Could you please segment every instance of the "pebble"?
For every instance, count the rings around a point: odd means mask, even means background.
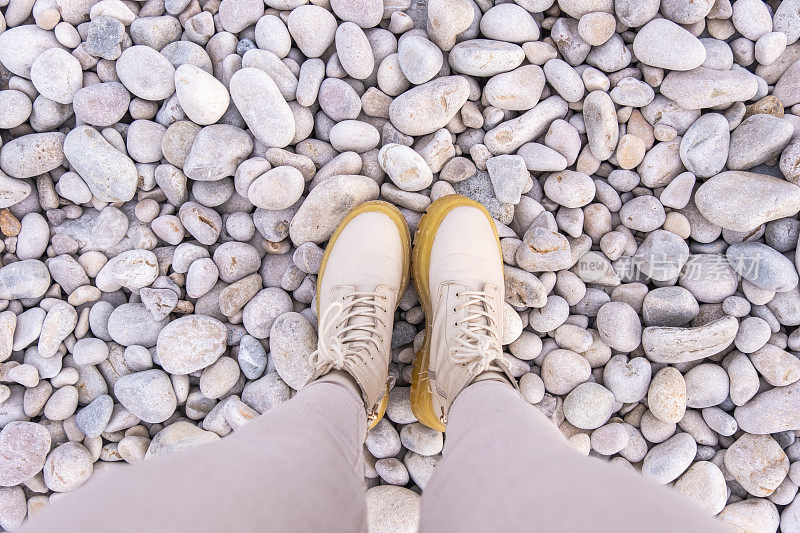
[[[82,178],[93,194],[100,200],[109,202],[126,201],[132,199],[138,184],[138,173],[132,160],[107,141],[96,129],[88,126],[79,126],[71,131],[64,140],[64,154],[75,172]]]
[[[544,355],[541,366],[541,380],[546,391],[552,394],[564,395],[570,392],[582,383],[588,381],[591,374],[591,367],[588,361],[576,352],[564,349],[555,349]]]
[[[327,10],[322,7],[314,5],[304,6],[302,5],[292,10],[287,20],[288,30],[298,47],[306,57],[313,58],[321,56],[334,41],[337,24],[335,17]]]
[[[737,0],[733,5],[732,21],[735,28],[746,38],[752,41],[756,41],[761,37],[772,30],[772,22],[770,12],[766,5],[760,0]]]
[[[6,265],[0,269],[0,298],[8,300],[23,298],[38,298],[46,292],[50,284],[50,274],[45,264],[36,259],[28,259]]]
[[[114,404],[113,398],[107,395],[101,395],[94,400],[88,405],[79,410],[75,418],[76,427],[85,435],[90,438],[97,438],[102,434],[111,418],[113,410]]]
[[[499,4],[486,11],[480,21],[480,32],[488,38],[506,42],[521,43],[538,40],[540,33],[538,25],[530,13],[518,5],[514,4]],[[514,20],[515,24],[509,25],[507,20]]]
[[[114,309],[107,318],[107,332],[109,339],[114,341],[124,346],[139,345],[150,347],[155,345],[161,330],[167,323],[167,319],[156,321],[142,304],[136,303],[126,303]]]
[[[273,210],[287,209],[296,203],[302,195],[305,185],[305,181],[301,172],[292,166],[279,166],[267,171],[255,180],[248,189],[248,199],[254,205],[261,208]]]
[[[195,123],[201,125],[208,125],[217,122],[223,115],[228,107],[230,99],[228,92],[224,85],[210,74],[195,65],[184,64],[175,69],[175,85],[178,101],[186,116]]]
[[[25,421],[13,421],[6,424],[0,432],[0,482],[0,486],[11,487],[27,481],[42,470],[51,445],[51,438],[50,434],[43,425]]]
[[[388,484],[402,486],[407,484],[409,480],[409,475],[406,467],[402,462],[395,458],[389,458],[376,461],[375,467],[382,480],[383,480]]]
[[[579,385],[566,396],[563,403],[564,415],[569,422],[580,429],[595,429],[605,424],[613,413],[615,399],[613,393],[597,383],[587,382]]]
[[[709,113],[701,116],[688,128],[680,143],[680,158],[687,169],[698,177],[707,178],[714,176],[724,168],[729,149],[730,137],[728,122],[723,115],[716,113]]]
[[[647,396],[647,404],[652,414],[661,421],[668,423],[678,423],[683,417],[686,409],[687,395],[686,382],[680,372],[673,367],[665,367],[656,373],[650,384]]]
[[[686,325],[699,314],[699,306],[697,300],[689,291],[682,287],[674,286],[670,287],[659,287],[649,292],[645,297],[642,303],[642,313],[645,324],[649,326],[671,326],[676,327]]]
[[[701,66],[706,58],[706,50],[698,39],[688,31],[672,21],[665,18],[651,20],[640,29],[633,42],[633,52],[640,61],[650,66],[676,71],[688,71]]]
[[[737,101],[747,101],[756,95],[758,88],[758,83],[749,73],[737,70],[720,71],[701,67],[692,70],[682,71],[673,71],[666,75],[660,87],[661,94],[671,99],[681,107],[685,109],[701,109],[727,105]]]
[[[376,183],[369,178],[362,176],[345,175],[332,177],[323,182],[310,192],[292,220],[289,229],[289,233],[292,241],[296,246],[309,241],[318,244],[326,241],[332,234],[338,224],[347,214],[351,209],[366,201],[377,199],[379,194],[379,189]]]
[[[83,73],[79,61],[71,54],[60,48],[52,48],[38,55],[31,66],[30,75],[31,81],[40,95],[61,104],[70,104],[73,100],[75,92],[81,88],[83,83]]]
[[[686,390],[686,403],[689,408],[702,408],[715,406],[721,404],[729,397],[729,377],[726,371],[720,366],[714,364],[704,363],[694,367],[684,375]]]
[[[768,383],[775,386],[784,386],[789,385],[800,379],[800,360],[787,352],[772,344],[767,344],[750,355],[751,362]]]
[[[445,126],[455,115],[465,103],[469,95],[469,84],[463,76],[447,76],[424,83],[404,92],[393,100],[389,108],[389,117],[392,125],[404,134],[417,136],[431,133]]]
[[[449,53],[449,64],[455,71],[472,76],[487,77],[512,70],[521,64],[525,57],[523,49],[517,45],[508,42],[486,39],[473,39],[457,43]]]
[[[401,451],[401,443],[399,434],[397,431],[387,419],[383,418],[367,433],[365,444],[371,455],[379,459],[394,457]]]
[[[198,315],[179,317],[165,326],[158,335],[156,350],[162,367],[171,374],[188,374],[204,368],[215,362],[225,351],[227,332],[223,324],[214,318]]]
[[[13,531],[19,528],[22,524],[27,511],[25,495],[21,487],[2,487],[0,490],[0,510],[3,514],[0,518],[0,526],[9,531]]]
[[[720,521],[725,524],[745,531],[749,529],[757,528],[766,531],[777,531],[779,524],[780,517],[777,509],[773,503],[766,499],[752,498],[728,504],[717,516]]]
[[[13,74],[29,79],[32,65],[36,58],[43,52],[52,48],[61,48],[54,34],[31,24],[12,27],[2,33],[0,39],[0,62]]]
[[[249,334],[258,339],[263,339],[268,337],[272,326],[277,318],[282,314],[291,310],[292,306],[291,298],[284,290],[274,287],[269,287],[258,292],[245,306],[243,312],[243,325]]]
[[[3,144],[0,150],[0,169],[11,177],[21,179],[30,178],[57,168],[63,162],[64,156],[63,146],[65,137],[63,133],[57,132],[50,132],[46,133],[33,133],[21,136]]]
[[[205,368],[202,373],[199,382],[200,391],[205,398],[216,399],[220,398],[230,391],[237,382],[240,376],[240,371],[237,361],[229,357],[221,357],[211,365]]]
[[[763,289],[778,292],[785,292],[794,288],[798,282],[798,275],[793,263],[780,253],[764,244],[755,242],[733,243],[726,251],[728,261],[737,273],[752,283]]]
[[[652,369],[650,364],[644,357],[635,357],[631,359],[621,353],[613,356],[606,364],[603,371],[603,383],[614,395],[615,399],[620,402],[627,403],[637,402],[647,395],[650,385]]]
[[[438,454],[442,451],[443,443],[443,434],[435,430],[429,428],[418,422],[414,422],[404,426],[400,432],[400,438],[402,445],[410,451],[425,456],[430,456]]]
[[[295,390],[300,390],[308,381],[314,373],[308,362],[309,355],[317,348],[317,339],[313,328],[306,318],[299,313],[290,312],[282,314],[275,319],[270,330],[269,345],[270,358],[282,380]]]
[[[56,7],[11,0],[1,34],[0,149],[0,307],[0,451],[8,439],[33,439],[32,451],[0,452],[0,486],[7,468],[16,476],[0,493],[0,528],[13,529],[45,504],[57,478],[45,479],[47,458],[67,444],[82,467],[64,478],[72,488],[116,461],[135,463],[229,435],[258,414],[290,399],[311,375],[306,358],[316,345],[315,288],[327,240],[352,207],[377,198],[399,207],[413,232],[431,202],[455,192],[484,204],[496,222],[504,260],[505,294],[503,336],[523,398],[558,424],[578,451],[647,472],[743,530],[797,530],[796,476],[763,475],[757,459],[722,468],[746,439],[762,439],[793,462],[798,415],[800,295],[795,254],[798,235],[800,145],[793,135],[800,92],[799,1],[520,0],[508,3],[430,0],[424,6],[375,0],[287,1],[224,0],[210,4],[171,0],[159,5],[59,0]],[[418,424],[409,400],[410,362],[422,339],[423,311],[409,290],[395,325],[387,416],[367,439],[365,476],[371,493],[395,491],[371,520],[372,530],[417,528],[419,498],[442,455],[443,436]]]
[[[409,35],[401,40],[397,45],[397,60],[406,79],[415,85],[419,85],[433,79],[440,71],[444,62],[444,56],[437,46],[427,39],[418,35]]]
[[[85,483],[93,473],[93,461],[90,452],[81,444],[74,442],[67,442],[54,448],[48,455],[43,468],[44,476],[44,482],[48,489],[58,492],[66,492],[76,489]]]
[[[642,475],[661,484],[666,484],[676,479],[683,474],[691,464],[697,452],[697,445],[693,438],[687,433],[678,433],[664,442],[653,446],[645,457],[642,466]]]
[[[613,153],[617,145],[619,132],[614,104],[610,96],[602,91],[594,91],[588,94],[584,102],[584,119],[589,146],[593,155],[601,161],[607,160]]]
[[[175,91],[175,69],[165,57],[149,46],[135,45],[125,49],[116,61],[115,67],[120,82],[135,96],[148,100],[163,100],[171,96]]]
[[[171,416],[177,404],[176,396],[168,374],[161,370],[153,369],[126,375],[119,378],[114,386],[114,393],[119,402],[132,413],[143,421],[151,423],[161,423]]]
[[[196,446],[215,441],[219,439],[218,435],[210,431],[206,431],[187,421],[178,421],[162,429],[154,436],[144,458],[147,459],[168,456]]]
[[[225,31],[233,33],[238,33],[257,22],[264,13],[264,7],[260,2],[256,2],[243,0],[223,0],[219,7],[219,13],[220,23]]]
[[[366,492],[367,524],[369,531],[377,533],[411,533],[417,530],[419,521],[419,512],[421,505],[421,499],[420,495],[406,488],[393,485],[382,485],[369,488]]]
[[[609,302],[600,307],[597,313],[597,329],[602,340],[612,348],[624,352],[630,352],[636,349],[641,341],[641,325],[638,314],[629,304],[622,302]]]
[[[545,180],[544,187],[544,191],[548,198],[553,201],[568,208],[582,207],[590,203],[595,196],[596,192],[596,186],[592,179],[587,175],[581,172],[566,170],[552,174]]]
[[[406,191],[418,191],[427,188],[433,180],[433,173],[421,155],[409,147],[395,143],[391,143],[382,147],[378,155],[378,161],[382,168],[397,187]]]
[[[281,380],[276,372],[271,372],[266,374],[261,378],[246,385],[242,393],[242,401],[261,414],[270,408],[286,401],[290,398],[290,388]]]
[[[499,201],[514,204],[519,203],[523,191],[530,177],[525,161],[521,156],[515,155],[499,155],[489,158],[486,162],[486,167],[494,190],[495,196]]]
[[[725,171],[704,182],[696,191],[695,202],[700,213],[709,221],[725,229],[736,231],[749,231],[767,222],[796,214],[800,209],[800,187],[768,175],[739,171]],[[721,196],[721,190],[726,192]]]
[[[679,492],[694,502],[711,515],[716,515],[725,507],[727,500],[727,488],[723,473],[717,465],[708,461],[697,461],[688,468],[675,483],[674,487]]]
[[[240,369],[247,379],[255,380],[261,376],[266,368],[267,364],[267,357],[265,348],[259,340],[249,335],[244,335],[241,339],[237,358]]]
[[[716,354],[733,342],[738,331],[738,321],[733,317],[724,317],[718,320],[697,327],[666,327],[650,326],[643,329],[642,336],[642,346],[649,359],[654,361],[672,364],[697,360]]]
[[[729,153],[727,163],[727,167],[731,170],[747,170],[778,156],[789,143],[793,134],[793,126],[786,120],[764,113],[760,113],[747,118],[731,132]]]
[[[760,435],[744,434],[738,439],[725,451],[724,462],[727,472],[749,493],[757,497],[770,496],[787,475],[789,468],[789,460],[779,444],[769,435]]]

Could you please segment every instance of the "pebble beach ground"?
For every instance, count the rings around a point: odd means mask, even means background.
[[[309,379],[308,355],[316,346],[315,282],[325,243],[347,211],[362,202],[381,198],[399,207],[413,231],[431,200],[458,192],[484,204],[496,220],[506,266],[505,345],[525,399],[547,414],[577,452],[630,469],[674,489],[739,531],[799,533],[800,525],[800,288],[798,284],[800,213],[800,0],[427,0],[0,0],[0,529],[12,531],[62,493],[77,489],[94,475],[224,437],[290,397]],[[410,364],[423,339],[424,312],[410,287],[395,318],[391,372],[395,379],[386,416],[366,437],[364,471],[371,531],[415,531],[421,494],[442,454],[444,436],[417,423],[409,405]]]

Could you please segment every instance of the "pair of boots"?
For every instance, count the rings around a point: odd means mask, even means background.
[[[385,413],[390,385],[388,370],[390,360],[394,313],[407,286],[412,270],[416,289],[426,317],[425,342],[413,361],[411,404],[417,420],[431,428],[444,432],[450,406],[460,391],[473,382],[489,379],[501,380],[517,387],[501,345],[504,295],[503,264],[496,227],[490,215],[483,206],[460,195],[450,195],[433,202],[422,217],[415,236],[412,255],[409,229],[401,213],[392,205],[378,201],[360,204],[341,222],[329,241],[317,279],[318,347],[308,358],[314,371],[311,382],[335,370],[347,372],[361,389],[370,427],[374,426]]]

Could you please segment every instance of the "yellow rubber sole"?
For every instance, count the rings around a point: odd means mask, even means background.
[[[319,303],[320,299],[319,290],[331,251],[337,239],[349,222],[361,214],[375,212],[383,214],[390,218],[397,227],[400,234],[403,251],[403,268],[401,285],[395,310],[396,310],[409,282],[409,277],[411,253],[411,247],[410,232],[406,220],[396,207],[386,202],[376,200],[363,203],[353,209],[339,224],[329,240],[324,252],[317,278],[317,316],[320,315]],[[388,402],[389,387],[387,382],[387,389],[375,418],[370,425],[370,429],[376,425],[384,415]]]
[[[433,315],[429,284],[430,257],[436,233],[448,213],[458,207],[466,206],[478,209],[485,215],[492,228],[499,251],[500,247],[499,238],[494,220],[484,206],[462,195],[448,195],[437,200],[430,205],[421,219],[414,239],[412,255],[412,277],[426,317],[425,341],[422,347],[416,354],[413,362],[412,381],[410,395],[412,410],[418,421],[437,431],[444,431],[445,427],[440,413],[434,412],[429,387],[428,369],[430,357],[430,340],[432,332]],[[469,238],[468,234],[463,237]]]

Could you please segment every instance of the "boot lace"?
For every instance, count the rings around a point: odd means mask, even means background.
[[[464,364],[470,374],[475,375],[482,373],[494,365],[504,365],[506,361],[499,338],[499,326],[490,312],[492,305],[491,297],[488,293],[480,291],[462,291],[455,296],[465,298],[464,302],[456,307],[454,312],[466,307],[470,313],[463,319],[455,324],[461,334],[456,339],[456,344],[450,348],[449,356],[451,361],[456,364]]]
[[[386,327],[380,313],[388,312],[382,303],[386,298],[374,292],[353,292],[345,303],[335,302],[326,309],[320,318],[319,325],[319,339],[317,349],[309,355],[309,364],[316,370],[345,370],[353,367],[373,350],[380,351],[381,329]]]

